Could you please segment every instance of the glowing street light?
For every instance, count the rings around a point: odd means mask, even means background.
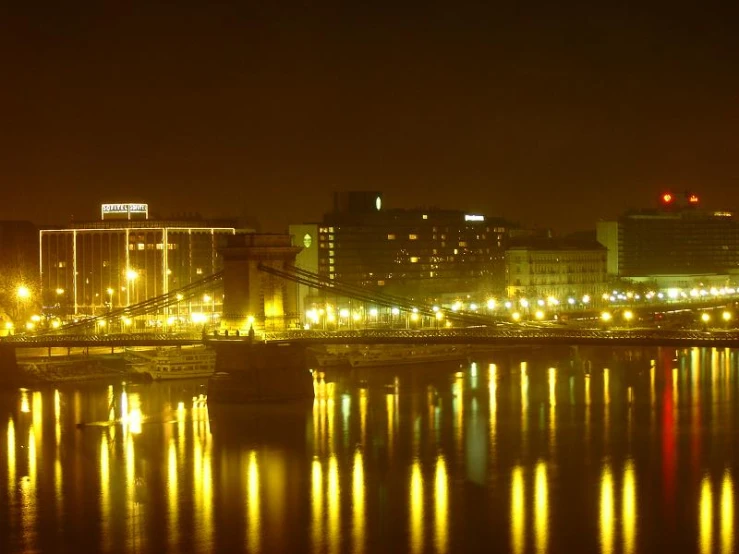
[[[607,322],[611,321],[612,317],[612,314],[609,312],[605,311],[601,313],[601,317],[600,315],[602,321]]]
[[[137,279],[139,276],[138,272],[136,270],[132,269],[129,268],[126,272],[126,277],[128,281],[132,281]]]
[[[540,310],[537,310],[535,313],[535,318],[538,320],[542,320],[544,317],[544,311]]]
[[[23,300],[27,300],[31,295],[30,290],[27,286],[23,285],[19,285],[16,291],[16,295],[18,299]]]
[[[63,295],[65,292],[66,291],[62,288],[57,288],[55,292],[59,296]]]
[[[624,319],[628,322],[630,322],[633,318],[633,312],[629,310],[626,310],[623,314]]]
[[[726,311],[725,310],[722,314],[722,316],[723,320],[727,322],[731,320],[732,319],[732,315],[730,312]]]
[[[517,322],[520,321],[521,317],[521,314],[518,312],[513,312],[511,316],[513,320],[513,321]]]
[[[710,322],[711,318],[710,314],[706,313],[708,312],[703,312],[701,316],[701,319],[703,323],[707,323]]]

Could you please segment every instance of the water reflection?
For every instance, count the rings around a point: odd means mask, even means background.
[[[614,506],[613,483],[610,466],[605,464],[602,471],[600,495],[600,533],[601,551],[605,554],[610,554],[614,548]]]
[[[536,551],[542,553],[548,551],[549,529],[549,520],[548,487],[547,472],[545,463],[540,461],[536,464],[535,485],[535,537]]]
[[[418,553],[423,551],[424,528],[424,496],[423,483],[419,460],[414,460],[411,470],[409,499],[410,513],[410,551],[414,553]]]
[[[630,554],[634,552],[635,548],[635,544],[637,513],[637,507],[636,490],[633,461],[628,459],[624,467],[623,484],[622,507],[623,543],[623,550],[624,554]]]
[[[510,517],[511,525],[511,548],[514,553],[518,554],[523,552],[524,546],[525,504],[523,470],[519,465],[513,468],[511,479],[511,513]]]
[[[436,534],[435,539],[436,547],[436,551],[440,553],[446,553],[448,549],[448,480],[445,458],[439,454],[436,461],[435,484],[435,514],[434,521]]]
[[[479,550],[525,552],[642,552],[658,543],[667,551],[731,552],[735,551],[733,478],[738,466],[728,438],[739,432],[738,359],[735,351],[690,349],[618,350],[580,349],[576,357],[567,352],[507,350],[465,366],[314,372],[316,401],[303,407],[235,407],[228,412],[206,404],[204,382],[67,386],[44,390],[17,390],[0,397],[0,552],[55,551],[63,539],[66,551],[135,552],[191,551],[306,552],[457,552]]]
[[[713,516],[712,495],[711,484],[710,480],[707,476],[702,479],[701,485],[699,515],[699,551],[703,554],[709,554],[712,550]]]
[[[728,554],[734,552],[734,498],[732,477],[727,470],[724,474],[722,483],[721,504],[721,550],[722,554]]]

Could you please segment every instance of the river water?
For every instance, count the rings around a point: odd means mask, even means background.
[[[207,405],[205,381],[140,384],[91,384],[6,392],[0,395],[0,552],[498,552],[733,552],[736,544],[735,483],[739,475],[738,352],[712,349],[579,349],[505,350],[480,357],[476,363],[316,372],[316,400],[308,406],[227,408]]]

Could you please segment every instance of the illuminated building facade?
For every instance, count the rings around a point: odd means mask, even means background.
[[[58,305],[67,313],[94,314],[140,302],[186,285],[220,270],[223,262],[217,250],[225,244],[228,236],[250,231],[237,228],[234,221],[178,220],[148,220],[148,206],[144,204],[103,204],[101,221],[85,223],[73,223],[65,229],[48,229],[39,231],[41,280],[45,305]],[[220,298],[211,301],[220,303]]]
[[[513,241],[506,252],[507,284],[508,297],[527,298],[545,298],[552,297],[561,301],[569,297],[581,298],[586,295],[592,297],[599,296],[607,289],[606,257],[607,249],[595,241],[543,238],[530,238]]]
[[[502,292],[505,286],[505,250],[511,224],[502,219],[454,210],[426,209],[384,209],[380,192],[361,192],[336,193],[333,211],[326,214],[320,223],[309,225],[293,225],[290,229],[295,244],[304,248],[297,258],[298,265],[333,280],[404,297],[429,299],[471,293],[489,294]]]
[[[597,224],[598,241],[608,248],[608,269],[610,274],[631,279],[650,279],[674,283],[682,279],[687,284],[692,279],[717,277],[722,281],[739,272],[739,226],[732,212],[707,210],[699,207],[699,200],[696,194],[677,195],[672,193],[664,193],[661,198],[661,205],[659,209],[631,211],[624,214],[616,221],[602,221]]]

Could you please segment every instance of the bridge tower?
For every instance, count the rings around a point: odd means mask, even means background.
[[[298,307],[297,284],[259,270],[261,265],[284,271],[294,266],[296,257],[302,248],[293,246],[289,234],[241,234],[229,237],[228,245],[220,250],[224,263],[223,278],[224,294],[221,330],[238,331],[245,335],[252,326],[255,332],[280,331],[296,327],[301,322]]]

